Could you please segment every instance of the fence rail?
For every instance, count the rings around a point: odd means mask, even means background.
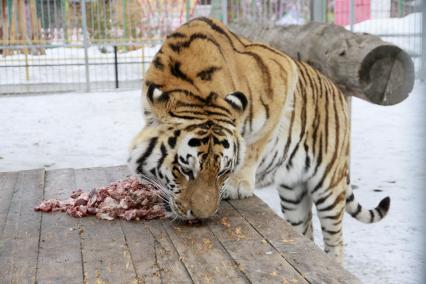
[[[163,37],[189,19],[198,16],[212,16],[227,22],[246,20],[271,23],[279,25],[292,24],[302,24],[312,20],[320,20],[343,25],[354,30],[376,34],[406,49],[413,56],[418,72],[425,57],[421,47],[424,34],[422,27],[421,0],[283,0],[107,0],[1,0],[0,5],[0,93],[62,92],[67,91],[95,90],[119,88],[139,88],[144,73],[162,41]]]

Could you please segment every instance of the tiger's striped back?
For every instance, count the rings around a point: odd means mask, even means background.
[[[308,64],[294,60],[285,54],[265,45],[251,42],[234,34],[218,21],[207,18],[198,18],[187,23],[168,36],[149,68],[144,82],[143,103],[147,125],[135,139],[131,151],[129,163],[134,172],[141,177],[147,175],[161,182],[166,187],[169,210],[179,218],[188,219],[197,217],[208,218],[218,207],[218,198],[243,198],[253,195],[255,184],[262,185],[274,182],[279,193],[284,217],[300,232],[312,239],[312,203],[316,206],[322,229],[326,251],[341,262],[343,255],[342,221],[344,210],[362,222],[377,222],[385,216],[389,208],[389,199],[384,199],[375,210],[364,210],[355,199],[349,181],[349,123],[348,108],[342,92],[327,78]],[[200,184],[208,184],[205,192],[199,191]]]

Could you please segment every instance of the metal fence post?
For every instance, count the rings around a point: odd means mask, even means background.
[[[325,4],[323,0],[311,0],[310,5],[310,15],[311,21],[321,22],[325,22],[325,12],[326,14]]]
[[[421,60],[420,64],[419,77],[420,79],[425,81],[426,79],[426,50],[425,52],[426,46],[426,0],[423,0],[421,4],[422,14],[422,20],[421,41],[421,50],[420,48],[421,56]]]
[[[190,17],[190,0],[186,0],[185,3],[185,7],[186,21],[189,21]]]
[[[86,7],[86,0],[82,0],[82,8],[81,6],[82,12],[82,19],[83,39],[84,50],[85,66],[86,87],[86,92],[90,92],[90,82],[89,65],[88,46],[89,48],[88,35],[87,28]]]
[[[128,22],[127,15],[127,0],[123,0],[122,3],[122,13],[123,23],[125,38],[127,41],[129,38]]]
[[[142,76],[144,80],[145,78],[146,67],[145,64],[145,47],[146,46],[142,45],[141,53],[142,59]]]
[[[352,96],[346,96],[346,100],[348,108],[349,126],[349,139],[350,143],[349,145],[351,145],[352,123]],[[355,12],[355,0],[350,0],[350,8],[349,6],[350,12],[350,20],[349,18],[350,26],[350,31],[354,33],[354,24],[356,23]],[[351,165],[351,152],[352,148],[349,146],[349,152],[348,156],[349,166],[348,164],[349,177],[350,179]]]
[[[115,44],[114,49],[114,69],[115,73],[114,71],[115,79],[115,88],[119,88],[119,84],[118,69],[118,58],[117,51],[117,47]]]
[[[229,24],[228,23],[228,9],[227,11],[228,5],[227,0],[222,0],[221,5],[222,3],[222,20],[225,25]]]
[[[27,83],[30,79],[29,67],[28,56],[28,49],[26,48],[24,49],[25,63],[26,79]]]
[[[355,15],[355,5],[354,0],[350,0],[350,5],[349,9],[350,13],[350,20],[349,18],[350,24],[350,31],[352,32],[354,31]]]

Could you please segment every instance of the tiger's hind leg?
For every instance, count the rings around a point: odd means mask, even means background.
[[[324,244],[324,251],[341,264],[343,264],[343,234],[342,230],[343,222],[343,218],[345,210],[345,198],[346,180],[345,178],[333,185],[332,183],[331,187],[325,186],[320,182],[312,188],[310,188],[311,195],[317,210],[317,213],[320,221]]]
[[[296,231],[302,234],[308,238],[313,241],[312,213],[312,200],[309,194],[305,185],[301,184],[290,186],[284,183],[277,184],[277,188],[280,198],[281,210],[284,215],[285,219],[294,227]]]

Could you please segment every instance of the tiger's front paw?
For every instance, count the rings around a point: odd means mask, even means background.
[[[223,187],[223,193],[222,198],[225,199],[243,199],[248,197],[253,196],[254,192],[254,180],[255,179],[251,180],[245,177],[241,177],[238,175],[233,175],[227,179]]]

